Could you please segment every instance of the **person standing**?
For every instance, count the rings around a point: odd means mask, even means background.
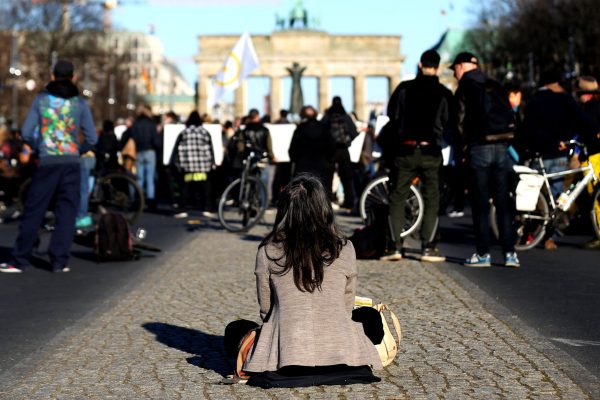
[[[300,113],[302,120],[294,132],[288,152],[293,166],[293,175],[297,176],[302,173],[311,173],[318,177],[323,185],[327,193],[331,195],[332,181],[331,183],[332,159],[335,152],[335,143],[326,126],[321,122],[317,120],[317,111],[311,106],[304,106]]]
[[[531,98],[525,108],[523,127],[523,140],[529,150],[541,155],[546,173],[557,173],[568,169],[568,150],[566,143],[578,134],[585,136],[595,135],[597,131],[589,119],[571,95],[565,91],[561,84],[561,73],[559,67],[549,67],[540,74],[540,87]],[[564,178],[551,179],[550,190],[555,201],[564,190]],[[546,250],[554,250],[558,247],[554,241],[554,229],[549,229],[544,245]]]
[[[352,119],[347,113],[339,96],[335,96],[332,100],[332,105],[328,108],[322,121],[328,128],[331,135],[335,140],[336,148],[333,159],[335,167],[340,178],[344,191],[344,202],[342,207],[350,210],[354,210],[355,202],[355,194],[353,182],[353,171],[349,151],[349,147],[352,141],[358,134],[356,127]],[[333,179],[334,170],[331,173]]]
[[[29,266],[31,253],[46,212],[53,200],[56,225],[49,245],[48,252],[53,272],[68,272],[69,251],[73,238],[80,197],[80,167],[79,156],[90,150],[97,142],[96,131],[90,110],[74,83],[74,66],[70,61],[58,60],[53,68],[52,80],[46,87],[44,91],[35,97],[22,128],[23,139],[38,154],[39,164],[33,175],[17,237],[9,262],[0,264],[0,272],[9,273],[20,273],[26,271]],[[83,144],[78,143],[78,132],[80,128],[84,134]]]
[[[259,111],[256,108],[249,111],[247,123],[238,140],[243,140],[244,157],[247,155],[248,145],[255,151],[262,155],[263,153],[268,158],[269,164],[261,171],[261,180],[264,182],[267,189],[267,204],[269,204],[272,198],[272,188],[275,171],[275,166],[273,165],[276,161],[273,154],[271,136],[268,129],[261,120]]]
[[[509,191],[512,164],[508,154],[509,141],[513,138],[516,125],[514,115],[508,99],[508,95],[499,83],[488,78],[479,68],[478,58],[470,52],[462,52],[457,55],[450,68],[454,70],[454,75],[458,82],[458,87],[455,96],[457,103],[457,134],[465,152],[470,184],[469,192],[472,209],[476,246],[476,252],[463,263],[468,267],[491,267],[490,247],[491,243],[489,215],[489,200],[492,196],[496,208],[502,248],[505,266],[517,268],[521,266],[515,250],[515,236],[512,224],[512,209]]]
[[[575,92],[583,108],[584,112],[596,128],[596,130],[600,130],[600,92],[598,84],[595,78],[590,76],[583,76],[578,79]],[[587,162],[592,164],[596,171],[600,171],[600,132],[592,133],[588,132],[582,135],[581,140],[586,144],[589,156]],[[583,248],[600,250],[600,240],[595,238],[583,244]],[[596,204],[592,204],[589,206],[594,208],[590,211],[597,213],[600,218],[600,205]],[[594,185],[590,184],[588,187],[588,194],[593,194],[594,187],[599,184]]]
[[[175,165],[183,171],[184,182],[182,200],[183,206],[193,206],[198,205],[203,212],[211,212],[212,208],[210,192],[209,173],[213,170],[215,165],[212,141],[209,132],[202,125],[202,121],[198,112],[194,110],[189,116],[186,122],[186,128],[180,135],[175,146]],[[197,196],[199,199],[199,204],[195,204]]]
[[[122,143],[127,143],[130,137],[135,142],[136,156],[136,179],[139,186],[143,189],[146,199],[146,203],[151,210],[156,208],[155,197],[156,152],[156,149],[159,147],[157,127],[152,118],[152,112],[150,106],[143,104],[138,109],[138,117],[130,128],[123,134]]]
[[[401,260],[403,241],[401,237],[405,221],[405,205],[413,178],[418,175],[421,179],[424,204],[424,216],[421,232],[422,250],[421,261],[440,262],[445,260],[436,246],[436,236],[438,224],[438,214],[440,201],[439,182],[440,168],[442,164],[442,156],[441,152],[443,133],[449,122],[453,108],[452,93],[440,83],[437,75],[440,59],[439,54],[434,50],[428,50],[421,55],[419,66],[419,74],[415,79],[401,83],[394,91],[388,103],[388,115],[396,128],[398,148],[391,150],[395,152],[391,173],[390,214],[396,247],[380,258],[385,261]]]

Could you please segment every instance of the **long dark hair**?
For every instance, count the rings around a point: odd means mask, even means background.
[[[259,247],[272,243],[281,247],[283,254],[279,257],[272,257],[267,253],[267,257],[282,269],[274,272],[279,275],[283,275],[292,269],[295,286],[301,291],[312,292],[316,289],[320,290],[324,277],[324,268],[336,260],[347,241],[335,224],[333,211],[329,199],[323,186],[318,178],[311,174],[300,174],[291,181],[280,194],[278,208],[273,229],[261,243]]]

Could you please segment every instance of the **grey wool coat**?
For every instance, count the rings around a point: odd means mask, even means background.
[[[321,290],[316,290],[312,293],[300,291],[295,285],[292,270],[283,275],[272,273],[282,268],[267,258],[266,253],[272,258],[280,256],[283,252],[272,244],[260,248],[257,253],[255,271],[260,314],[263,324],[255,345],[245,362],[243,369],[250,372],[275,371],[287,365],[306,366],[318,366],[344,364],[351,366],[370,365],[376,369],[381,369],[382,365],[376,348],[364,333],[362,325],[351,319],[357,282],[357,271],[355,249],[349,240],[343,248],[339,257],[331,265],[326,267]]]

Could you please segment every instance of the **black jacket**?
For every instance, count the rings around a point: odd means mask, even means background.
[[[272,144],[269,130],[261,123],[259,122],[257,123],[248,123],[245,128],[242,132],[241,139],[246,142],[250,142],[250,145],[255,149],[259,151],[267,154],[269,159],[273,160]]]
[[[335,142],[330,134],[327,126],[323,123],[314,119],[310,119],[299,124],[294,133],[292,139],[288,152],[291,160],[294,164],[294,175],[304,172],[310,172],[320,176],[328,176],[331,170],[333,156],[335,152]]]
[[[565,151],[559,151],[559,142],[571,140],[578,133],[584,136],[595,134],[597,131],[582,109],[569,94],[554,92],[543,87],[535,93],[527,104],[522,129],[519,135],[530,151],[539,153],[546,158],[553,158],[567,155]]]
[[[481,70],[475,69],[465,73],[459,82],[455,95],[457,108],[456,119],[456,132],[459,139],[463,144],[469,144],[481,142],[486,130],[483,107],[484,85],[488,78]]]
[[[155,150],[159,147],[158,140],[157,126],[151,118],[142,115],[137,118],[132,127],[125,132],[121,140],[121,144],[125,145],[130,137],[134,140],[136,147],[136,152],[151,150]]]
[[[420,142],[427,142],[441,148],[444,130],[448,125],[454,110],[452,93],[445,87],[440,84],[437,76],[429,76],[420,74],[415,79],[401,83],[394,91],[388,103],[388,115],[395,124],[400,133],[401,140],[414,140]]]
[[[585,113],[593,124],[596,132],[588,133],[587,134],[583,133],[581,136],[581,140],[587,145],[588,151],[590,155],[600,153],[600,138],[597,137],[597,133],[600,132],[600,99],[593,99],[583,104],[583,108]]]

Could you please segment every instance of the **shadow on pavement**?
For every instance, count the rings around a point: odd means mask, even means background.
[[[159,322],[152,322],[141,325],[147,330],[155,335],[157,341],[171,347],[187,353],[194,354],[194,356],[187,358],[188,363],[201,368],[213,370],[224,377],[232,373],[233,368],[228,362],[224,352],[223,336],[208,334],[201,331]]]

